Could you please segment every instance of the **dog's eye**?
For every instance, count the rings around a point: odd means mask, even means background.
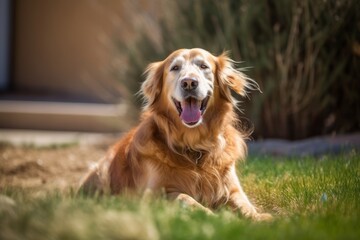
[[[178,65],[174,65],[170,70],[171,71],[178,71],[179,70],[179,66]]]
[[[208,65],[202,64],[200,66],[201,69],[208,69],[210,67],[206,66]]]

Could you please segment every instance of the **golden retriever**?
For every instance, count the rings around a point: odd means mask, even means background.
[[[150,64],[146,71],[147,77],[140,88],[146,102],[142,114],[140,124],[128,133],[110,149],[108,153],[95,169],[88,174],[81,185],[81,190],[85,192],[97,192],[116,194],[127,192],[141,193],[147,190],[158,192],[164,191],[169,199],[175,199],[209,212],[213,209],[225,204],[229,205],[232,209],[240,211],[244,216],[257,220],[266,220],[271,218],[270,214],[258,213],[245,194],[236,175],[235,162],[245,158],[247,150],[244,140],[245,134],[238,131],[236,126],[237,120],[234,110],[236,102],[232,97],[230,89],[241,95],[245,95],[247,89],[256,88],[257,84],[243,75],[240,71],[235,69],[234,63],[225,53],[219,56],[214,56],[204,49],[180,49],[170,54],[165,60]]]

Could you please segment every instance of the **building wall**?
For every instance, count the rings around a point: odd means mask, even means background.
[[[0,58],[0,92],[4,91],[7,89],[9,82],[9,64],[10,50],[9,52],[10,46],[10,33],[11,5],[10,0],[2,0],[0,3]]]
[[[133,22],[137,14],[145,11],[151,15],[151,11],[156,12],[156,5],[149,4],[149,1],[125,1],[109,0],[105,1],[91,0],[30,0],[17,0],[15,3],[13,57],[13,86],[17,92],[30,93],[63,98],[68,98],[82,101],[111,102],[117,101],[124,91],[114,78],[114,68],[121,68],[121,61],[125,61],[117,53],[114,43],[119,40],[126,41],[132,38],[135,32]]]

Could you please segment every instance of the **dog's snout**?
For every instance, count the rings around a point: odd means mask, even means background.
[[[192,78],[183,78],[185,79],[181,80],[181,85],[182,89],[189,91],[191,90],[195,90],[198,86],[198,84],[199,84],[197,80]]]

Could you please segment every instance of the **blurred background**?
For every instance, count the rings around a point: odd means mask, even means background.
[[[275,1],[227,0],[170,1],[162,0],[103,1],[97,0],[0,0],[0,129],[29,129],[66,131],[119,132],[127,130],[136,123],[142,100],[134,96],[144,78],[142,74],[147,64],[163,59],[175,49],[201,47],[217,55],[228,49],[232,59],[240,62],[239,67],[244,68],[247,75],[259,83],[262,92],[252,92],[249,99],[241,99],[241,118],[254,124],[254,139],[275,138],[294,140],[321,135],[333,135],[360,131],[360,0],[279,0]]]

